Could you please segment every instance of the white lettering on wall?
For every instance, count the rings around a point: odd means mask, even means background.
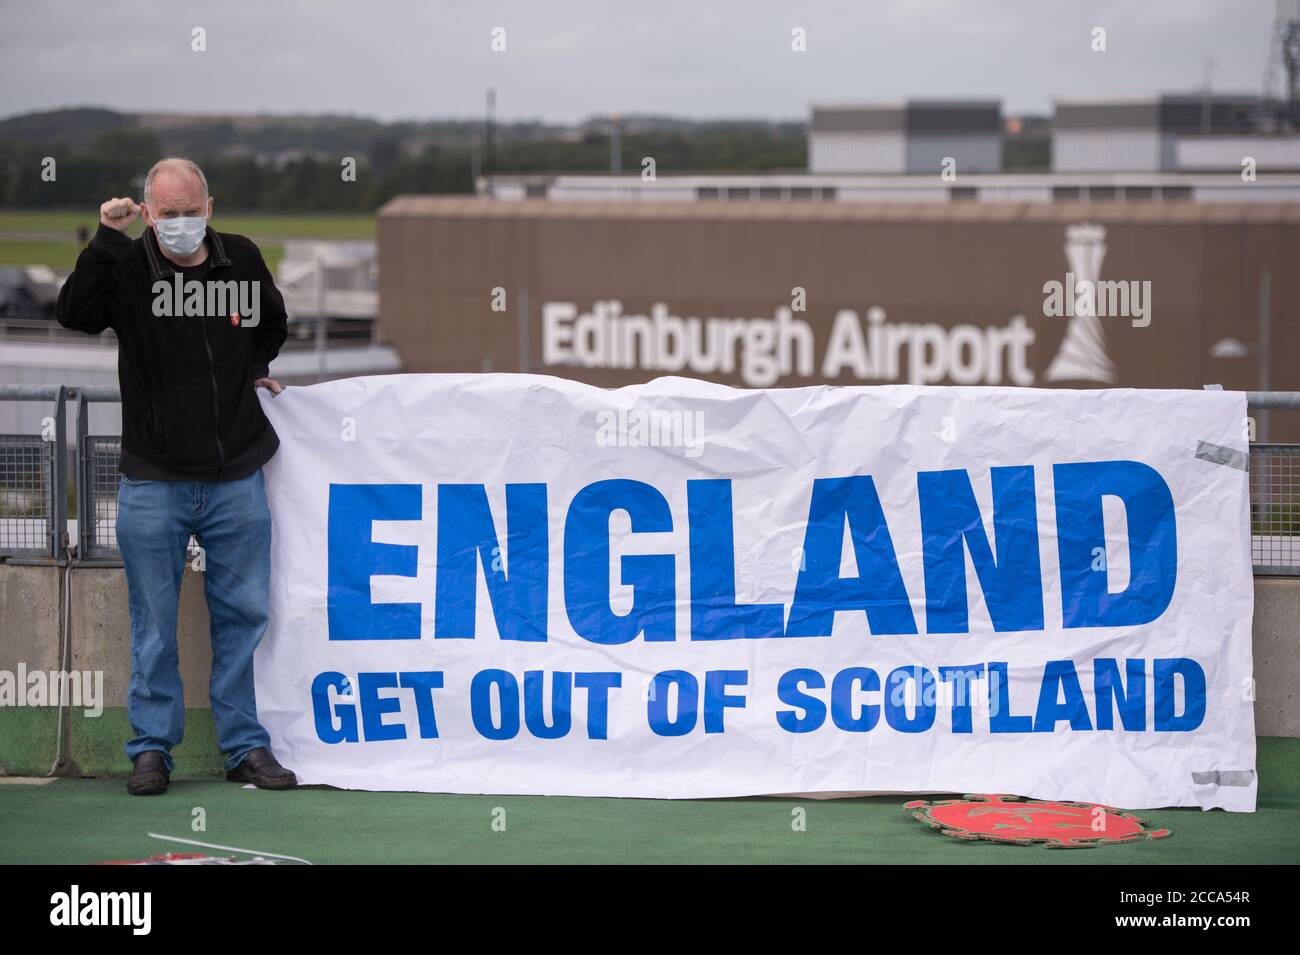
[[[769,387],[786,378],[810,378],[814,375],[816,342],[812,326],[786,306],[778,306],[771,317],[680,317],[664,302],[653,303],[648,314],[625,314],[619,299],[594,301],[590,311],[582,312],[573,302],[545,302],[542,307],[544,364],[675,373],[737,375],[749,387]],[[1028,368],[1027,351],[1036,336],[1020,314],[1003,326],[888,323],[884,308],[872,306],[863,319],[855,309],[841,309],[835,314],[819,367],[823,378],[849,377],[855,380],[928,384],[947,380],[957,384],[1034,384],[1034,373]]]

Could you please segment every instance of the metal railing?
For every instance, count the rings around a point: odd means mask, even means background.
[[[29,385],[0,385],[0,401],[38,401],[51,403],[51,414],[43,418],[41,434],[0,434],[0,560],[64,564],[68,561],[68,473],[74,475],[76,506],[76,553],[79,562],[121,565],[116,542],[117,501],[119,485],[120,436],[89,434],[89,405],[95,402],[119,402],[118,388]],[[1254,443],[1250,450],[1250,504],[1252,563],[1258,576],[1300,576],[1300,444]],[[1300,411],[1300,392],[1248,392],[1251,412],[1273,409]],[[77,428],[71,468],[65,452],[67,404],[76,400]]]
[[[77,391],[78,419],[77,423],[76,472],[78,554],[83,562],[121,562],[116,540],[116,526],[120,477],[119,464],[121,448],[120,435],[88,435],[90,402],[120,402],[119,390],[113,387],[85,387]]]

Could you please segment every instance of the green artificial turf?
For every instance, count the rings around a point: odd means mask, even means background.
[[[153,832],[240,848],[301,857],[314,863],[741,863],[745,862],[866,863],[1176,864],[1293,863],[1300,858],[1300,740],[1267,738],[1259,740],[1259,810],[1251,815],[1189,809],[1138,812],[1149,823],[1173,830],[1170,839],[1071,851],[960,842],[927,828],[902,811],[903,796],[824,801],[784,798],[669,801],[663,800],[368,793],[314,787],[282,792],[261,791],[210,779],[177,779],[161,797],[128,796],[121,778],[0,783],[0,863],[80,863],[142,857],[165,851],[195,851],[148,837]],[[805,812],[806,830],[792,826],[797,808]]]

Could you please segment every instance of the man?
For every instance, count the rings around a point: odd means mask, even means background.
[[[134,766],[126,788],[135,795],[164,793],[175,765],[170,751],[182,741],[185,714],[176,639],[179,592],[191,534],[201,547],[212,643],[211,706],[229,780],[275,789],[295,787],[296,776],[277,762],[256,713],[253,655],[267,625],[271,527],[262,467],[278,449],[278,439],[256,396],[256,385],[278,394],[282,387],[269,377],[269,366],[287,336],[286,309],[258,248],[244,236],[216,232],[206,223],[214,208],[202,170],[190,160],[170,157],[155,164],[146,177],[142,207],[129,198],[112,198],[100,207],[100,226],[59,294],[57,313],[59,324],[94,335],[112,327],[118,340],[122,417],[121,472],[117,536],[126,571],[131,629],[132,672],[127,713],[135,735],[124,747]],[[124,235],[142,210],[147,228],[138,240]]]

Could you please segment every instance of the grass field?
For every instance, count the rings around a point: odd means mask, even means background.
[[[0,782],[0,863],[80,863],[142,857],[168,851],[205,851],[150,838],[153,833],[302,858],[314,863],[759,863],[1097,864],[1226,864],[1293,863],[1300,859],[1300,739],[1259,740],[1259,810],[1251,815],[1189,809],[1140,811],[1140,818],[1173,831],[1168,839],[1074,851],[961,842],[929,829],[900,810],[907,797],[897,796],[821,801],[781,797],[684,801],[352,792],[313,786],[285,792],[262,791],[210,778],[174,779],[168,792],[157,797],[131,797],[120,779]],[[794,831],[791,812],[798,806],[806,810],[806,831]],[[206,829],[193,830],[200,809]]]
[[[98,223],[97,208],[83,211],[28,211],[0,210],[0,266],[45,265],[58,271],[70,271],[80,250],[76,237],[76,228],[82,224],[93,233]],[[274,273],[283,255],[283,242],[287,239],[374,239],[376,218],[372,215],[344,214],[298,215],[222,214],[219,208],[212,218],[212,226],[220,231],[245,234],[257,242]],[[138,221],[129,234],[134,237],[139,235],[143,227]]]

